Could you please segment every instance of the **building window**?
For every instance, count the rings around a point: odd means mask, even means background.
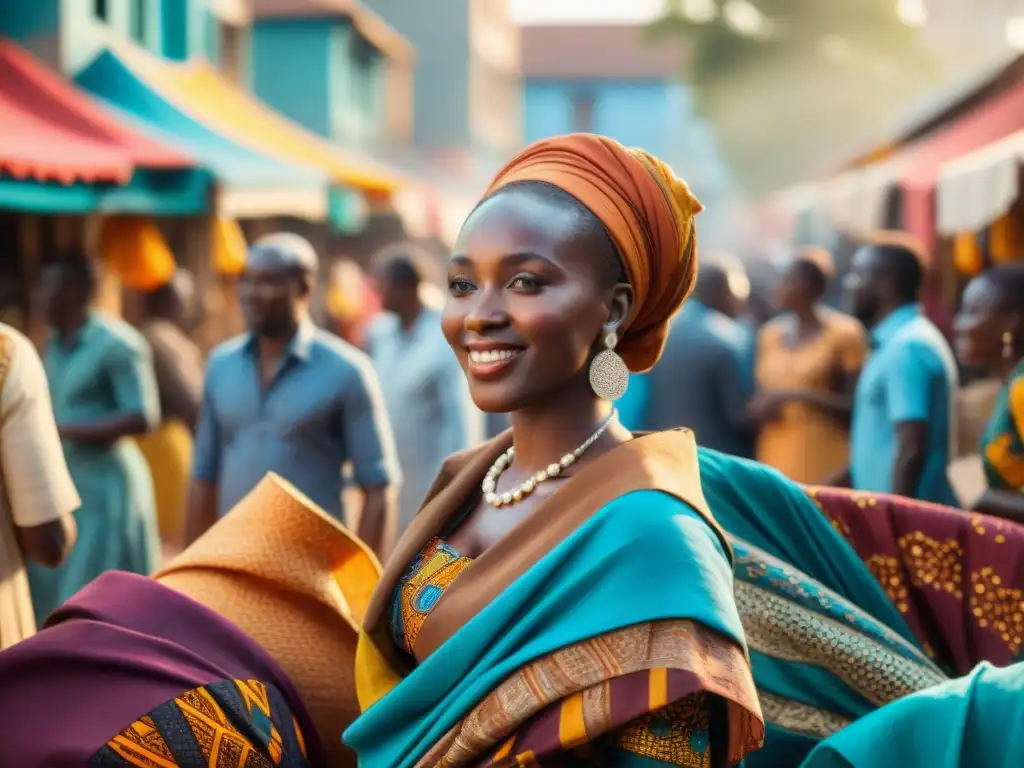
[[[147,23],[146,12],[146,8],[148,0],[133,0],[131,12],[130,31],[132,39],[141,44],[144,44],[147,38],[146,29]]]
[[[593,124],[594,97],[589,94],[576,94],[573,99],[573,110],[572,119],[574,132],[593,132]]]
[[[107,0],[93,0],[93,14],[96,19],[103,22],[108,22],[108,4]]]

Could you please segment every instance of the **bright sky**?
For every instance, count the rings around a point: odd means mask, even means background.
[[[566,22],[589,23],[644,22],[656,17],[663,6],[663,0],[510,0],[510,6],[513,19],[520,24],[544,24]]]

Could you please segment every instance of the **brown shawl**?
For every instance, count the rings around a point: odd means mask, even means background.
[[[690,430],[673,430],[639,436],[584,465],[513,530],[466,567],[429,614],[416,641],[415,656],[420,660],[427,657],[512,583],[608,503],[634,490],[657,490],[675,496],[698,512],[717,534],[727,552],[731,552],[725,535],[709,510],[700,486],[696,446]],[[397,544],[367,608],[363,627],[380,651],[395,662],[387,625],[391,595],[406,568],[433,537],[439,535],[478,496],[482,479],[497,457],[512,444],[510,430],[477,448],[453,455],[445,462],[418,515]]]

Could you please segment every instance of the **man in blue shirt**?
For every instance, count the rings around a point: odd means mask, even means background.
[[[855,255],[846,288],[852,293],[854,314],[870,329],[873,351],[862,372],[855,394],[852,426],[850,480],[854,489],[889,493],[955,506],[956,500],[946,475],[952,444],[955,421],[953,413],[958,382],[955,358],[940,331],[923,314],[918,303],[926,271],[926,259],[921,249],[909,237],[893,234],[860,249]]]
[[[318,262],[312,245],[297,235],[283,233],[260,239],[251,249],[238,287],[249,333],[215,347],[207,365],[202,406],[196,432],[192,487],[189,502],[187,538],[192,541],[229,510],[271,470],[284,477],[331,515],[342,519],[343,466],[350,463],[354,480],[362,492],[363,504],[358,535],[381,554],[393,497],[388,488],[400,481],[396,453],[377,377],[367,356],[337,337],[314,326],[308,316],[308,303]]]

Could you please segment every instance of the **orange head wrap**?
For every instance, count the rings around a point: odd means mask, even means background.
[[[549,183],[573,196],[602,222],[615,246],[636,299],[616,350],[632,372],[649,371],[659,358],[668,334],[668,323],[694,287],[697,270],[696,241],[694,218],[703,208],[669,166],[641,149],[630,149],[609,138],[588,134],[572,134],[539,141],[528,147],[499,172],[487,190],[487,196],[514,182],[535,181]]]

